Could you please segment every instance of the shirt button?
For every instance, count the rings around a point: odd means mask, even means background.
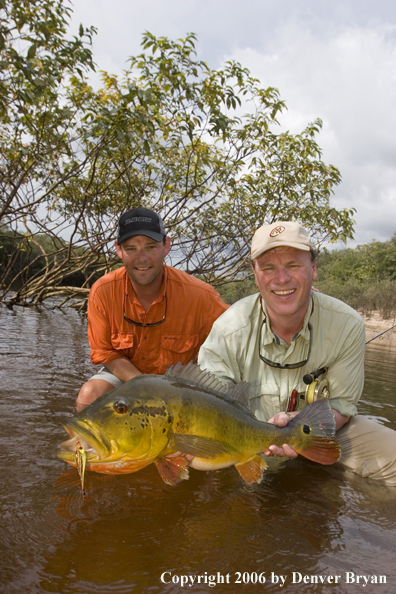
[[[146,340],[147,338],[147,336],[146,336],[142,339]]]

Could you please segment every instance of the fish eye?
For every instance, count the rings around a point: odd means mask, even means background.
[[[124,414],[127,412],[128,408],[127,404],[125,402],[121,401],[120,402],[116,402],[113,406],[116,413],[117,412],[119,414]]]

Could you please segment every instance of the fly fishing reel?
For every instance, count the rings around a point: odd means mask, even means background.
[[[288,400],[286,411],[291,412],[298,409],[299,401],[300,399],[305,401],[307,405],[317,400],[324,399],[328,399],[330,396],[329,382],[325,377],[319,378],[325,375],[328,369],[323,367],[303,376],[303,382],[307,385],[305,392],[300,394],[295,390],[293,390]]]
[[[300,397],[305,400],[306,404],[310,404],[315,401],[321,399],[328,399],[330,396],[329,382],[326,378],[318,379],[321,376],[326,374],[328,368],[321,368],[314,371],[309,374],[304,375],[303,380],[307,387],[305,393]]]

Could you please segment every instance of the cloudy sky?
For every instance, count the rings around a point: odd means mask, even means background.
[[[128,57],[139,53],[143,31],[174,39],[185,36],[187,32],[196,32],[198,57],[206,61],[211,68],[219,68],[226,60],[235,59],[259,78],[263,86],[276,86],[289,109],[281,116],[281,126],[296,134],[317,117],[321,118],[324,125],[318,141],[323,150],[323,160],[340,168],[343,180],[331,202],[338,208],[357,208],[355,242],[347,242],[350,247],[375,240],[386,241],[396,232],[396,2],[392,0],[244,0],[104,0],[75,0],[72,28],[75,32],[80,22],[86,26],[93,25],[98,29],[93,48],[97,68],[116,74],[121,74]]]

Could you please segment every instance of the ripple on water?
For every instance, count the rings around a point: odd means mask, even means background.
[[[53,592],[57,594],[122,593],[138,592],[144,594],[180,592],[178,585],[160,583],[161,572],[203,574],[207,573],[262,572],[290,575],[293,570],[303,573],[356,571],[387,574],[391,587],[381,585],[381,594],[393,594],[396,581],[396,571],[392,557],[396,542],[395,491],[332,467],[326,468],[301,459],[286,463],[272,464],[261,485],[245,485],[234,468],[205,473],[192,470],[190,480],[173,487],[163,484],[154,465],[132,475],[111,476],[86,472],[87,498],[83,500],[77,471],[54,458],[55,446],[65,438],[60,419],[72,415],[78,388],[91,372],[84,319],[73,312],[65,314],[49,311],[19,310],[16,316],[0,307],[0,379],[6,398],[0,399],[0,459],[2,470],[0,541],[1,553],[0,583],[6,585],[1,594]],[[369,346],[366,357],[366,384],[360,411],[396,428],[394,389],[396,377],[395,351]],[[194,593],[206,592],[229,593],[236,589],[204,586],[194,589]],[[249,585],[237,589],[249,594],[263,590]],[[266,583],[265,593],[278,592],[280,587]],[[299,591],[300,586],[288,587],[287,593]],[[310,594],[323,591],[314,586]]]

